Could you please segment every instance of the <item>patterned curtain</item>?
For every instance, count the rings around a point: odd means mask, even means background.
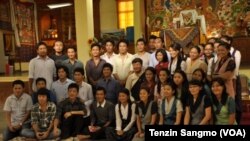
[[[21,2],[18,0],[13,0],[14,18],[15,18],[13,23],[17,24],[16,25],[16,31],[18,34],[19,39],[21,47],[22,46],[29,46],[34,47],[34,46],[36,43],[35,22],[34,7],[34,3],[26,2]]]
[[[21,61],[28,61],[35,56],[36,56],[36,53],[35,46],[38,40],[37,31],[36,12],[36,8],[34,2],[30,1],[20,2],[20,0],[10,0],[11,16],[12,29],[14,30],[15,36],[16,47],[17,47],[19,57]]]

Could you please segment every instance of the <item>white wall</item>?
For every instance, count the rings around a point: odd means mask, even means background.
[[[117,12],[117,5],[116,0],[100,0],[100,18],[101,32],[106,31],[108,31],[118,29],[118,25]]]

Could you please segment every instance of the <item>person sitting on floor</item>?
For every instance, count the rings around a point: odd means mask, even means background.
[[[79,87],[76,83],[73,83],[68,86],[68,98],[67,98],[61,102],[59,104],[57,108],[57,112],[54,124],[54,132],[58,132],[59,130],[59,124],[60,122],[61,134],[61,139],[65,139],[78,138],[82,133],[83,119],[83,115],[84,117],[87,113],[87,111],[85,107],[84,101],[78,97]]]
[[[32,128],[25,128],[21,131],[21,135],[28,138],[36,139],[40,140],[49,139],[53,139],[57,138],[60,134],[60,130],[57,132],[53,132],[54,123],[54,119],[56,114],[56,105],[52,102],[49,101],[50,97],[49,96],[49,90],[45,88],[40,88],[37,93],[38,97],[38,103],[34,104],[31,111],[31,122]]]
[[[113,122],[115,118],[114,105],[109,101],[105,100],[106,91],[105,88],[101,87],[98,87],[96,90],[96,101],[92,104],[91,111],[91,123],[89,127],[89,129],[90,135],[92,139],[102,139],[106,138],[105,132],[106,128],[113,125]]]
[[[138,104],[137,102],[137,106],[135,111],[137,123],[137,127],[138,131],[134,136],[132,140],[133,141],[144,141],[145,139],[145,125],[154,125],[156,124],[156,120],[158,111],[157,107],[157,103],[149,98],[150,94],[149,93],[149,89],[145,87],[141,87],[139,97],[140,95],[140,100]]]
[[[116,140],[123,141],[128,141],[132,140],[133,137],[136,132],[136,127],[133,125],[135,125],[136,117],[135,112],[136,104],[131,102],[130,97],[130,93],[128,89],[124,88],[125,89],[120,90],[118,100],[119,100],[118,105],[117,103],[115,107],[116,125],[116,129],[115,129],[112,127],[107,128],[106,131],[106,136],[109,141],[118,141]]]
[[[13,94],[8,97],[7,98],[5,102],[3,110],[5,113],[8,127],[4,130],[3,135],[3,141],[7,141],[18,136],[19,136],[21,129],[26,125],[28,125],[27,119],[30,117],[30,111],[32,107],[32,100],[30,96],[28,94],[24,93],[24,87],[25,85],[23,81],[19,80],[15,80],[12,84],[13,90]]]

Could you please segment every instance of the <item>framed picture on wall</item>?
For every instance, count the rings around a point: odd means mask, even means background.
[[[13,50],[13,39],[14,35],[12,34],[3,34],[4,47],[4,51],[6,56],[9,56],[10,54]]]
[[[7,30],[12,30],[11,23],[11,19],[10,8],[10,4],[9,0],[1,0],[0,3],[0,29]]]

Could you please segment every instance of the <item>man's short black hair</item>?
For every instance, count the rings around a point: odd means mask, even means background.
[[[112,39],[108,39],[106,40],[105,41],[105,46],[109,41],[114,47],[115,45],[115,44],[113,40]]]
[[[154,35],[150,35],[149,38],[149,40],[154,39],[154,40],[158,37]]]
[[[143,64],[143,60],[139,58],[136,58],[132,60],[132,64],[139,63],[142,65]]]
[[[65,71],[67,79],[69,75],[69,71],[67,67],[63,65],[59,65],[57,68],[57,76],[60,69],[63,69]]]
[[[106,89],[104,87],[100,86],[96,88],[96,94],[98,90],[99,91],[103,91],[106,96]]]
[[[91,43],[91,49],[95,48],[93,47],[98,47],[99,49],[100,50],[101,50],[101,46],[97,43],[93,43],[92,45]]]
[[[38,82],[42,82],[41,81],[45,83],[46,85],[46,79],[42,77],[40,77],[36,79],[36,85]]]
[[[77,90],[78,93],[79,91],[79,87],[76,83],[72,83],[68,86],[68,90],[72,88],[78,89]]]
[[[137,45],[139,41],[140,42],[143,42],[144,44],[145,45],[146,45],[146,41],[142,38],[139,38],[136,43]]]
[[[102,70],[103,72],[104,68],[108,68],[112,71],[110,72],[113,72],[113,66],[109,63],[105,63],[103,66]]]
[[[50,93],[48,89],[44,88],[40,88],[37,92],[37,96],[40,95],[46,95],[48,100],[50,99]]]
[[[41,41],[42,42],[40,42],[36,45],[36,49],[37,49],[42,45],[44,45],[47,49],[47,44],[46,43]]]
[[[82,68],[77,68],[74,70],[74,74],[77,72],[81,73],[84,77],[84,69]]]
[[[25,86],[24,82],[21,80],[15,80],[14,82],[13,80],[12,87],[14,87],[16,85],[20,85],[24,88]]]

